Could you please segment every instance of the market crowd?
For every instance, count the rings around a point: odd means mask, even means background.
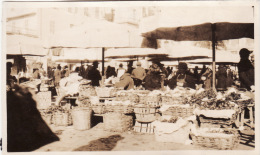
[[[141,62],[136,62],[136,69],[131,61],[125,69],[122,63],[120,63],[118,68],[107,66],[105,70],[105,83],[113,85],[115,87],[122,88],[126,90],[137,88],[139,89],[154,90],[158,90],[166,87],[167,85],[170,89],[174,89],[176,86],[187,87],[197,89],[201,88],[208,89],[212,88],[212,80],[213,74],[211,65],[203,65],[203,68],[199,68],[197,65],[195,68],[188,68],[188,65],[186,63],[180,62],[177,68],[169,67],[165,67],[159,60],[154,60],[149,68],[143,68]],[[249,90],[254,90],[254,64],[253,59],[249,60],[250,51],[244,48],[239,51],[241,59],[237,66],[238,71],[231,69],[229,65],[220,64],[217,68],[216,75],[216,89],[221,91],[221,90],[225,91],[228,87],[235,86],[242,89]],[[100,72],[98,69],[99,62],[95,61],[92,65],[76,67],[76,68],[72,73],[77,73],[82,79],[86,79],[91,81],[91,86],[100,86],[102,77]],[[53,78],[57,87],[60,85],[60,81],[65,77],[69,77],[71,73],[69,73],[68,67],[66,65],[62,70],[59,64],[52,74],[49,74],[51,78]]]

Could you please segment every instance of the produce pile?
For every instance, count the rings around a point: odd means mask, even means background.
[[[174,123],[176,123],[179,118],[177,117],[172,117],[169,119],[165,119],[165,118],[161,120],[161,122]]]

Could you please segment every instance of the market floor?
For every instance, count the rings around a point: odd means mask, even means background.
[[[157,142],[154,135],[150,134],[146,134],[130,132],[120,133],[105,131],[103,129],[103,123],[100,123],[95,126],[89,130],[82,131],[74,130],[73,126],[63,127],[57,127],[53,125],[49,126],[52,130],[60,139],[60,141],[54,142],[50,144],[44,146],[34,151],[37,152],[54,151],[136,151],[167,150],[209,150],[209,148],[206,148],[192,145],[192,144],[187,145],[183,144],[173,143],[169,143]],[[234,150],[253,150],[255,145],[253,140],[254,132],[249,130],[243,134],[241,138],[240,143]]]

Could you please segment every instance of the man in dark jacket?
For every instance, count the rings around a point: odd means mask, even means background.
[[[99,71],[97,70],[98,66],[99,63],[96,61],[93,62],[93,68],[92,66],[91,71],[90,69],[88,73],[88,77],[92,82],[92,86],[100,86],[99,81],[101,80],[101,76]]]
[[[250,51],[248,49],[244,48],[242,49],[241,49],[239,53],[241,58],[239,63],[238,64],[238,69],[239,79],[241,83],[240,86],[240,88],[246,88],[248,90],[254,90],[254,67],[251,63],[249,59]]]
[[[196,84],[197,80],[191,72],[189,72],[188,68],[186,63],[179,63],[178,70],[176,74],[173,78],[169,80],[168,86],[172,89],[173,89],[177,86],[183,87],[187,87],[195,89],[196,87],[195,83]]]

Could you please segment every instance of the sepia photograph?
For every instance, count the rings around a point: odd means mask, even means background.
[[[225,153],[240,152],[246,154],[259,154],[257,134],[258,136],[259,106],[255,109],[255,102],[259,101],[255,95],[259,90],[256,82],[259,45],[259,24],[259,1],[236,2],[212,1],[197,2],[193,1],[171,1],[121,2],[117,1],[81,2],[28,2],[7,1],[2,3],[2,47],[1,56],[2,74],[1,78],[2,88],[1,98],[2,111],[2,132],[1,143],[3,153],[52,153],[56,152],[84,153],[113,153],[137,151],[144,153],[151,151],[171,152],[180,151],[185,151],[198,153],[202,151],[212,152],[221,150]]]

